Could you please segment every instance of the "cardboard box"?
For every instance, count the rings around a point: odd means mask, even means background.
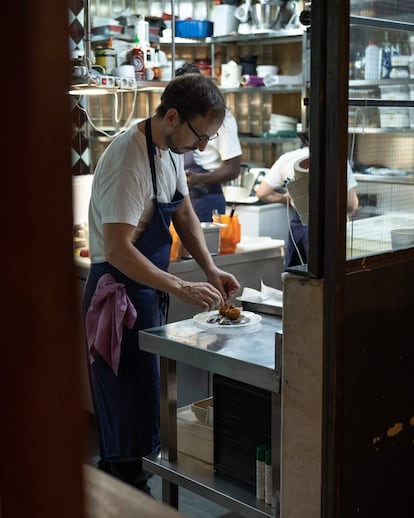
[[[190,405],[177,409],[177,447],[178,451],[186,454],[204,462],[212,465],[214,460],[213,435],[213,427],[199,422],[194,415]]]

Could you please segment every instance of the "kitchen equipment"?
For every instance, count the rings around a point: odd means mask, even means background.
[[[270,2],[257,3],[252,5],[250,10],[253,22],[256,27],[261,30],[266,29],[270,29],[274,26],[277,21],[280,11],[280,7],[279,3],[268,1]]]
[[[256,480],[256,466],[255,459],[256,447],[262,444],[271,446],[271,417],[272,413],[271,398],[271,392],[219,375],[214,373],[213,380],[214,414],[214,467],[216,472],[236,480],[254,489]]]
[[[203,231],[206,241],[207,247],[211,255],[216,255],[219,253],[220,245],[220,235],[221,225],[217,224],[213,222],[201,222],[201,227]],[[178,255],[182,258],[188,259],[192,257],[191,255],[180,242]]]
[[[112,69],[111,74],[111,75],[119,77],[128,78],[135,78],[135,73],[134,66],[125,64],[120,66],[119,66]]]
[[[240,82],[241,86],[248,86],[257,87],[264,86],[263,78],[256,75],[247,74],[243,74],[240,79]]]
[[[225,183],[225,186],[230,186],[241,187],[245,189],[247,197],[249,195],[253,187],[256,177],[259,168],[255,168],[241,167],[240,174],[235,179]]]
[[[208,37],[213,35],[213,23],[207,20],[176,20],[175,25],[176,37],[191,38],[203,38]]]
[[[237,7],[237,8],[234,15],[241,23],[245,23],[249,20],[251,5],[251,0],[246,0],[246,2]]]
[[[261,316],[252,312],[248,311],[243,311],[242,315],[244,318],[240,323],[238,322],[226,324],[221,324],[218,322],[213,321],[215,317],[218,313],[217,309],[209,312],[205,312],[194,315],[193,319],[195,323],[201,327],[206,329],[210,329],[214,328],[215,332],[222,331],[226,331],[233,332],[240,328],[251,327],[255,326],[261,322]]]
[[[238,7],[234,5],[224,4],[219,4],[214,6],[213,15],[213,36],[221,36],[228,35],[232,33],[237,31],[238,25],[238,20],[235,13]]]
[[[248,74],[251,75],[256,75],[256,67],[258,56],[256,55],[246,55],[244,56],[239,56],[239,60],[242,67],[242,75]]]
[[[221,224],[220,235],[220,254],[225,254],[234,253],[241,238],[241,226],[237,215],[221,214],[213,214],[213,222]]]
[[[258,65],[257,64],[256,69],[257,76],[263,78],[269,75],[277,75],[278,71],[278,67],[273,65]]]
[[[234,61],[232,60],[225,64],[221,64],[221,87],[226,88],[236,88],[240,86],[240,82],[242,67]]]

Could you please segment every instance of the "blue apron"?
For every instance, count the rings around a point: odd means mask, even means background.
[[[99,278],[106,273],[110,273],[116,281],[125,284],[127,293],[137,312],[137,320],[132,331],[124,327],[118,376],[114,374],[111,368],[98,354],[93,365],[88,362],[92,397],[99,438],[101,458],[107,461],[133,461],[159,449],[159,356],[139,350],[138,330],[166,324],[169,295],[134,281],[107,262],[96,264],[92,264],[85,288],[84,301],[84,314],[88,309]],[[168,203],[160,203],[157,199],[157,187],[150,119],[146,123],[146,137],[154,194],[153,201],[155,209],[151,220],[135,244],[136,248],[164,272],[168,270],[171,243],[172,239],[169,229],[172,214],[184,200],[182,194],[176,191],[173,200]],[[175,169],[174,158],[170,155],[172,161]]]
[[[290,226],[293,238],[299,251],[304,264],[307,264],[308,260],[308,226],[302,224],[299,215],[296,210],[294,210],[290,222]],[[295,246],[294,245],[291,234],[289,233],[285,262],[285,269],[289,267],[301,265],[301,261]]]
[[[191,188],[189,192],[193,207],[201,223],[202,222],[212,222],[212,210],[217,210],[219,214],[225,214],[226,204],[224,195],[220,184],[216,184],[214,185],[198,185]],[[186,170],[188,169],[195,173],[207,173],[208,171],[195,163],[193,150],[184,154],[184,166]]]

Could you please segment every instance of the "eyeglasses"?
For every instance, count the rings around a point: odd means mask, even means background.
[[[191,130],[197,138],[197,140],[193,143],[196,144],[203,144],[215,139],[218,137],[218,133],[215,134],[215,135],[208,137],[204,137],[200,136],[196,130],[193,127],[188,120],[185,120],[185,121]]]

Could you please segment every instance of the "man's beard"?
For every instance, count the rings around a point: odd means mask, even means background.
[[[188,151],[196,149],[192,147],[188,147],[182,148],[178,147],[175,141],[172,133],[172,135],[169,135],[165,138],[168,149],[177,154],[183,154],[187,152]]]

